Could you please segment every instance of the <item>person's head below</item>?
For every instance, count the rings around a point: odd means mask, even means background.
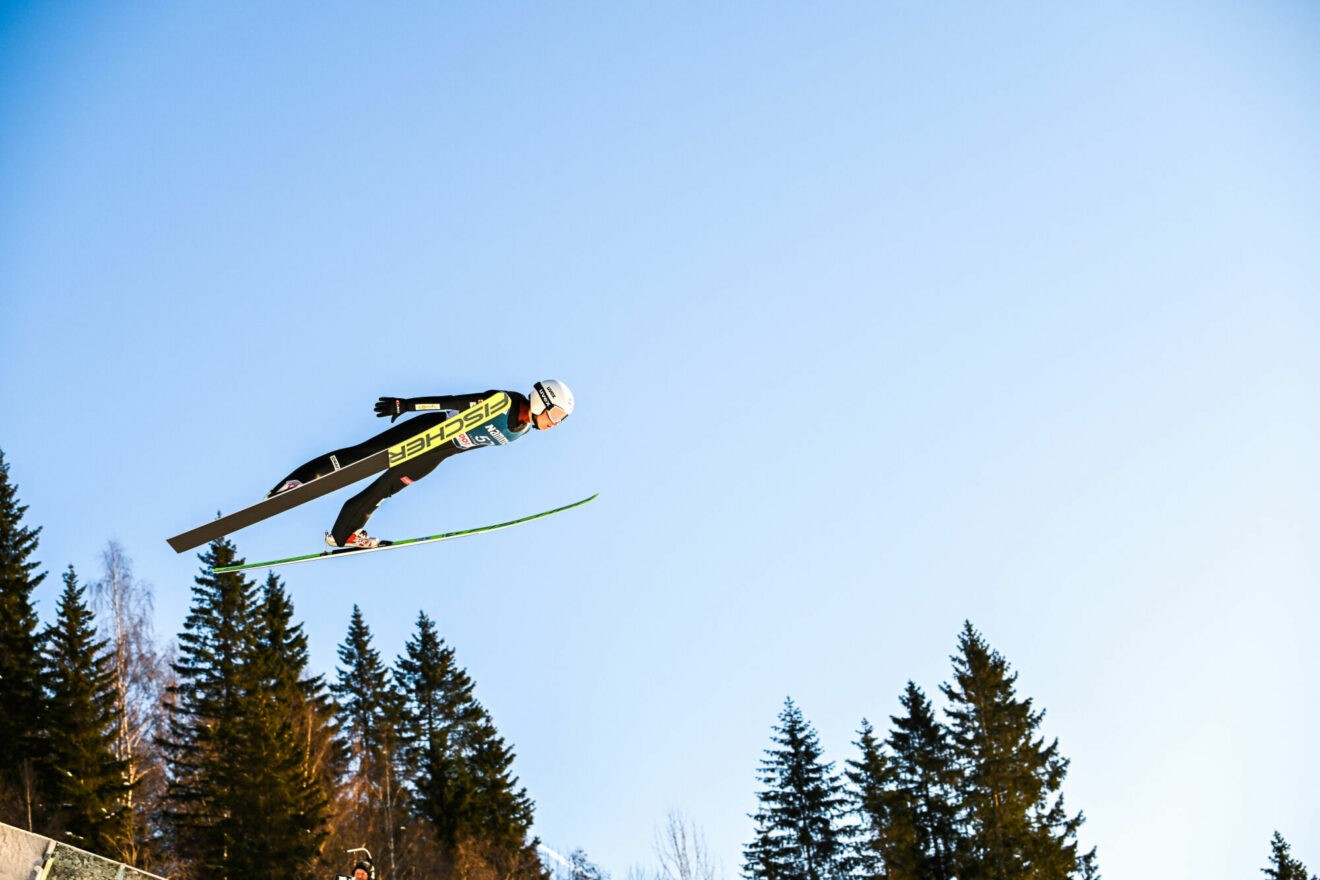
[[[370,862],[363,860],[357,862],[354,867],[352,875],[353,880],[371,880],[372,874]]]
[[[559,424],[574,410],[574,395],[565,383],[557,380],[545,380],[535,384],[529,398],[531,423],[537,430],[546,430]]]

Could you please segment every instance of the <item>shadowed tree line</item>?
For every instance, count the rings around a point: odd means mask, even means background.
[[[1084,816],[1066,812],[1061,787],[1070,762],[1060,754],[1057,740],[1046,742],[1039,730],[1044,714],[1016,692],[1017,674],[968,622],[959,636],[952,681],[940,687],[946,702],[943,721],[921,688],[910,680],[898,700],[903,712],[890,718],[890,732],[883,738],[865,718],[854,742],[857,752],[841,774],[825,759],[815,731],[791,699],[786,702],[761,765],[754,838],[744,849],[743,875],[749,880],[842,880],[846,878],[883,878],[887,880],[980,880],[1098,878],[1095,849],[1081,853],[1076,837]]]
[[[968,622],[958,637],[951,681],[939,687],[945,702],[942,719],[923,691],[911,680],[899,697],[900,713],[890,717],[890,730],[884,738],[863,718],[854,743],[856,751],[841,773],[824,756],[815,731],[791,699],[785,703],[760,766],[754,838],[744,847],[742,873],[745,880],[1092,880],[1099,877],[1096,850],[1080,851],[1076,835],[1085,818],[1065,810],[1062,786],[1069,765],[1056,740],[1046,741],[1040,730],[1045,713],[1016,692],[1017,674]],[[1275,831],[1265,875],[1276,880],[1316,880]]]
[[[1045,713],[1016,692],[1017,674],[968,622],[959,635],[951,682],[939,686],[945,702],[942,720],[923,691],[911,680],[899,698],[901,713],[890,717],[890,733],[882,740],[870,722],[863,718],[854,745],[857,751],[841,774],[825,759],[815,731],[792,699],[786,701],[760,766],[754,838],[743,847],[743,880],[1094,880],[1100,876],[1095,848],[1082,853],[1076,837],[1085,817],[1066,812],[1061,788],[1069,765],[1056,740],[1047,741],[1039,732]],[[1282,834],[1275,831],[1268,864],[1261,872],[1273,880],[1320,880],[1295,858]]]
[[[112,540],[102,555],[102,575],[85,587],[68,566],[52,622],[42,627],[31,597],[45,577],[35,557],[41,528],[29,527],[0,451],[0,706],[0,820],[151,871],[183,879],[329,877],[345,867],[344,851],[364,845],[374,853],[381,880],[550,880],[531,832],[534,805],[511,771],[515,756],[474,694],[474,683],[425,613],[392,666],[380,657],[361,609],[354,607],[332,682],[308,671],[308,641],[281,580],[271,573],[260,585],[240,573],[215,575],[212,569],[240,562],[234,544],[222,539],[207,546],[177,646],[162,651],[151,629],[151,589],[133,577],[127,554]],[[909,681],[884,737],[864,718],[843,772],[825,759],[815,731],[792,700],[786,701],[760,766],[754,836],[742,851],[744,880],[1092,880],[1099,877],[1095,849],[1082,852],[1076,839],[1084,815],[1065,810],[1062,786],[1070,762],[1039,732],[1045,713],[1016,692],[1017,674],[968,622],[959,636],[941,716],[921,688]],[[673,813],[656,843],[660,880],[717,880],[718,872],[697,829]],[[1275,880],[1315,880],[1276,831],[1264,875]],[[554,874],[574,880],[607,880],[608,875],[577,849]]]
[[[212,568],[239,562],[234,544],[222,539],[206,547],[177,646],[163,652],[151,631],[151,588],[133,578],[129,557],[112,541],[104,552],[102,576],[85,587],[71,565],[65,572],[53,622],[41,627],[32,596],[45,577],[36,559],[40,529],[29,526],[0,452],[0,706],[0,820],[157,873],[180,878],[326,878],[346,868],[345,850],[365,845],[375,856],[380,880],[546,880],[531,830],[534,805],[512,772],[514,754],[475,695],[474,684],[428,616],[419,613],[414,634],[392,666],[380,657],[361,609],[353,610],[332,683],[308,671],[308,641],[285,586],[271,573],[260,585],[240,573],[215,575]]]

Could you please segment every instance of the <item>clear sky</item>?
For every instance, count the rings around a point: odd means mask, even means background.
[[[544,841],[564,852],[579,846],[617,878],[653,862],[651,837],[670,808],[686,812],[732,879],[751,831],[758,763],[785,697],[792,696],[841,765],[863,716],[884,730],[909,677],[935,697],[965,619],[1010,660],[1072,764],[1064,790],[1107,877],[1257,877],[1276,827],[1312,869],[1320,868],[1317,616],[1320,410],[1320,4],[1286,0],[1262,3],[966,4],[942,3],[0,3],[0,441],[50,575],[39,596],[46,620],[65,565],[92,579],[107,539],[118,539],[156,593],[158,632],[178,632],[199,560],[171,552],[164,537],[254,501],[295,464],[383,428],[370,409],[377,396],[463,392],[561,377],[577,392],[578,412],[555,432],[454,460],[377,511],[370,530],[396,539],[500,521],[601,493],[590,507],[484,538],[283,570],[321,671],[330,672],[356,602],[388,658],[400,651],[421,609],[434,617],[511,744]],[[234,535],[249,560],[315,550],[346,492]]]

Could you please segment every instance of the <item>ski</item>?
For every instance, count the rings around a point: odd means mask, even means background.
[[[454,439],[459,435],[475,429],[510,409],[511,400],[507,394],[500,392],[439,424],[390,447],[295,488],[167,539],[168,543],[176,552],[181,553],[257,523],[391,467],[398,465]]]
[[[458,531],[385,543],[373,548],[352,548],[330,549],[317,553],[267,561],[220,567],[213,570],[217,574],[280,566],[402,548],[492,532],[546,517],[584,505],[598,497],[597,493],[576,502],[550,510],[501,523]]]

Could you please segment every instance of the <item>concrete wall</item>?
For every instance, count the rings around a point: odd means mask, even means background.
[[[0,880],[165,880],[152,874],[135,869],[123,864],[0,822]]]
[[[50,841],[45,838],[18,828],[0,823],[0,880],[32,880],[45,861],[45,854]]]

